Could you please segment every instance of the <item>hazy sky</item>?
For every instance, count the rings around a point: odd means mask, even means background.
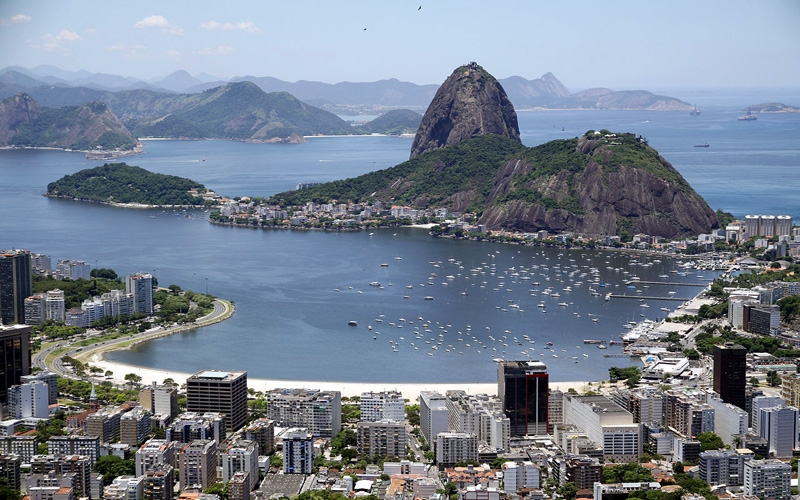
[[[441,82],[460,64],[475,60],[498,78],[517,75],[532,79],[550,71],[573,91],[596,86],[627,89],[800,86],[800,0],[541,1],[537,0],[452,1],[402,0],[346,1],[266,0],[120,1],[98,0],[0,0],[0,66],[53,64],[68,70],[84,70],[153,79],[183,68],[192,74],[205,72],[225,79],[242,75],[272,76],[289,81],[373,81],[392,77],[420,84]]]

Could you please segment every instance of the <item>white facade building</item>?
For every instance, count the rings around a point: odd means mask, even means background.
[[[360,403],[361,421],[369,421],[390,420],[400,422],[405,421],[405,402],[400,392],[394,391],[385,391],[383,392],[366,392],[361,394],[360,399]]]
[[[604,458],[619,461],[630,461],[635,460],[642,454],[641,429],[641,424],[633,422],[632,414],[604,396],[579,396],[565,395],[564,402],[564,423],[573,425],[587,434],[588,438],[603,447]]]
[[[764,408],[759,411],[759,435],[768,440],[770,455],[779,458],[791,458],[793,454],[793,450],[798,447],[798,409],[794,407],[785,406],[781,407]]]
[[[448,431],[448,410],[446,404],[446,399],[442,394],[432,391],[421,391],[419,395],[420,409],[420,431],[426,442],[431,447],[436,441],[436,437],[439,433]]]
[[[74,260],[58,260],[56,268],[56,272],[58,276],[68,278],[72,280],[84,279],[89,280],[90,278],[91,266],[82,261]]]
[[[506,462],[502,465],[504,490],[509,493],[513,493],[521,489],[528,488],[540,489],[541,485],[541,472],[538,466],[532,462],[528,461],[518,462],[511,461]]]
[[[8,391],[8,405],[13,418],[21,419],[28,418],[41,418],[45,419],[49,417],[49,388],[47,383],[38,381],[40,382],[30,382],[19,385],[11,386]]]
[[[45,319],[60,322],[65,322],[65,298],[64,291],[59,289],[55,289],[46,292],[45,299]]]
[[[791,497],[791,466],[778,460],[749,460],[744,465],[744,482],[743,489],[746,495],[757,496],[761,498],[765,498],[787,500]]]
[[[134,306],[134,312],[140,312],[149,315],[153,313],[153,297],[152,276],[148,273],[136,273],[126,276],[126,292],[132,294]]]
[[[478,461],[478,442],[477,437],[473,434],[454,432],[439,432],[436,437],[436,460],[440,467],[453,467],[457,462],[468,461]]]

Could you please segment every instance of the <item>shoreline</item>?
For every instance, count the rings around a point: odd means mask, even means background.
[[[248,387],[258,391],[266,391],[282,388],[296,388],[319,389],[325,391],[340,391],[343,397],[360,396],[363,392],[398,391],[402,393],[404,398],[413,401],[417,400],[421,391],[437,391],[443,394],[448,390],[463,390],[469,394],[497,394],[497,383],[485,382],[463,383],[438,383],[351,382],[331,380],[320,381],[253,378],[248,376]],[[114,373],[113,380],[114,384],[125,384],[125,374],[134,373],[141,377],[142,386],[155,382],[160,384],[167,378],[171,378],[181,385],[192,373],[151,368],[106,360],[96,354],[86,362]],[[608,381],[567,381],[559,382],[549,381],[549,387],[566,392],[571,388],[581,393],[594,388],[602,382],[608,385]],[[98,381],[109,380],[102,377],[93,377]],[[219,369],[211,367],[207,369]]]

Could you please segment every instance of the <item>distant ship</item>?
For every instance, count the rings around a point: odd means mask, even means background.
[[[746,115],[740,115],[738,118],[739,121],[754,121],[758,118],[757,114],[752,114],[750,109],[749,107]]]
[[[691,112],[690,110],[690,115],[692,116],[696,116],[701,114],[701,111],[697,108],[696,104]]]
[[[710,147],[708,143],[706,141],[706,143],[694,145],[695,148],[706,148]]]

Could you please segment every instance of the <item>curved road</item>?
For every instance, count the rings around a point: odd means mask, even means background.
[[[213,311],[207,315],[197,319],[194,323],[167,328],[157,327],[144,332],[116,339],[104,341],[87,346],[72,346],[52,359],[48,366],[46,357],[69,341],[55,343],[37,352],[32,359],[32,366],[51,371],[59,376],[75,378],[74,374],[69,367],[65,366],[63,360],[65,356],[86,360],[97,354],[134,345],[143,342],[184,331],[194,329],[213,324],[228,318],[235,312],[234,304],[216,298],[213,302]]]

